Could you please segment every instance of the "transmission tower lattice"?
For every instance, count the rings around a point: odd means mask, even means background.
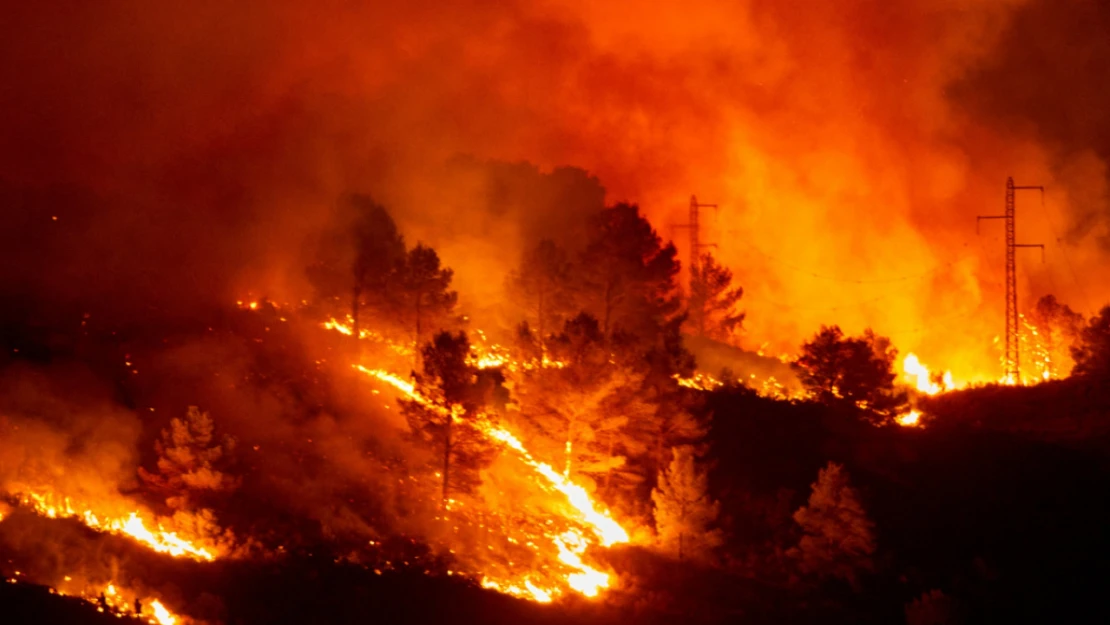
[[[700,208],[718,208],[717,204],[699,204],[696,196],[692,195],[690,200],[689,215],[689,220],[687,224],[679,224],[673,227],[678,228],[688,228],[690,249],[689,274],[690,288],[692,293],[694,280],[700,263],[701,250],[707,248],[718,246],[714,243],[701,243],[700,236]]]
[[[977,233],[980,220],[989,219],[1006,219],[1006,322],[1004,370],[1007,381],[1016,384],[1021,384],[1020,361],[1020,345],[1019,341],[1020,319],[1017,302],[1016,259],[1016,248],[1026,248],[1039,247],[1042,252],[1042,263],[1044,259],[1044,244],[1025,244],[1016,242],[1015,197],[1017,190],[1040,190],[1043,200],[1044,186],[1015,186],[1013,178],[1007,177],[1005,215],[997,215],[977,216]]]

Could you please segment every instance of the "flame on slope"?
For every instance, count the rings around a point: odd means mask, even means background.
[[[132,511],[125,517],[113,517],[94,511],[91,506],[74,504],[70,498],[47,494],[29,493],[15,493],[21,504],[29,507],[39,514],[51,518],[70,518],[77,519],[90,528],[99,531],[129,537],[157,552],[177,557],[187,557],[201,561],[212,561],[217,559],[213,549],[203,547],[175,533],[167,530],[160,524],[153,524],[157,529],[152,531],[138,512]]]
[[[118,617],[126,616],[145,620],[153,625],[176,625],[183,624],[189,620],[174,613],[163,605],[158,599],[142,599],[132,592],[119,589],[114,581],[103,587],[90,586],[82,584],[82,588],[74,589],[69,588],[73,578],[66,576],[58,588],[49,587],[50,594],[77,598],[97,607],[98,612],[112,614]],[[15,576],[6,579],[7,583],[14,584],[25,582],[22,572],[16,571]],[[148,607],[139,614],[134,608],[136,598],[140,599],[142,605]]]
[[[477,423],[478,429],[491,439],[515,451],[520,459],[546,480],[548,486],[561,493],[576,511],[580,521],[591,529],[601,545],[606,547],[629,541],[629,534],[606,512],[598,509],[585,489],[569,480],[548,464],[536,460],[517,437],[507,430],[480,418]],[[581,557],[590,543],[578,529],[571,529],[551,539],[558,550],[558,560],[575,571],[566,576],[567,585],[584,596],[594,597],[610,585],[609,575],[586,564]],[[558,589],[544,589],[526,577],[521,583],[509,583],[483,578],[482,585],[505,593],[528,598],[541,602],[549,602],[559,593]],[[394,387],[412,399],[428,406],[435,406],[417,392],[411,383],[387,371],[367,368],[361,365],[353,365],[356,369]]]
[[[933,395],[956,388],[951,372],[947,371],[943,374],[940,385],[933,381],[927,368],[914,353],[908,353],[903,362],[903,370],[906,375],[906,379],[912,383],[917,390],[930,395]]]

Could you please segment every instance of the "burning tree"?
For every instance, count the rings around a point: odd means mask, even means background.
[[[672,448],[673,459],[667,469],[659,473],[657,486],[651,493],[658,539],[661,546],[668,552],[675,553],[680,560],[686,557],[705,558],[710,550],[720,545],[723,541],[719,530],[708,529],[716,519],[719,511],[719,503],[710,499],[708,492],[708,473],[696,466],[694,451],[690,445]]]
[[[1075,341],[1083,324],[1083,317],[1068,306],[1059,302],[1054,295],[1049,294],[1039,299],[1031,315],[1035,328],[1035,347],[1039,357],[1042,377],[1049,378],[1059,377],[1060,364],[1070,360],[1070,347]]]
[[[699,266],[691,268],[691,290],[688,301],[689,321],[697,336],[704,337],[727,343],[741,326],[745,317],[744,313],[736,310],[737,305],[743,294],[743,289],[739,287],[732,288],[732,272],[727,268],[717,263],[711,254],[706,253],[700,259]]]
[[[626,458],[619,445],[631,420],[650,417],[653,408],[638,398],[638,391],[642,378],[629,369],[611,361],[609,344],[601,334],[598,321],[588,314],[583,313],[565,323],[563,332],[551,339],[552,356],[562,363],[561,367],[530,372],[523,377],[519,395],[522,413],[552,448],[548,455],[561,456],[564,476],[585,475],[596,481],[625,465]]]
[[[898,353],[891,345],[889,339],[878,336],[868,329],[861,337],[845,337],[838,326],[824,326],[814,338],[802,346],[802,354],[791,366],[804,386],[817,400],[830,405],[854,406],[878,415],[891,416],[908,401],[906,394],[895,389],[896,374],[893,367]]]
[[[411,400],[402,402],[411,431],[421,441],[441,453],[440,474],[442,489],[441,502],[444,508],[448,507],[450,490],[469,493],[479,484],[479,469],[489,464],[495,451],[474,424],[480,408],[493,402],[494,398],[503,391],[497,372],[483,373],[469,363],[471,354],[469,341],[464,331],[454,334],[445,331],[439,333],[421,349],[423,368],[421,373],[414,375],[416,392],[428,402]]]
[[[155,442],[155,450],[158,456],[156,472],[139,468],[139,476],[150,488],[166,497],[166,504],[176,510],[183,510],[204,494],[211,494],[231,491],[238,485],[238,481],[230,476],[222,469],[226,466],[235,446],[235,440],[228,435],[217,441],[215,434],[215,425],[209,414],[194,406],[189,406],[184,419],[172,418],[170,428],[162,430],[160,439]]]
[[[802,571],[820,576],[829,576],[842,578],[854,584],[860,571],[872,568],[871,557],[875,550],[874,525],[865,513],[856,491],[849,483],[848,476],[842,465],[830,461],[825,468],[820,470],[817,482],[812,485],[812,491],[808,503],[794,514],[794,519],[804,533],[799,545],[788,553],[797,558]]]
[[[1105,307],[1080,330],[1076,344],[1070,349],[1075,363],[1072,374],[1095,379],[1105,379],[1110,378],[1110,306]]]

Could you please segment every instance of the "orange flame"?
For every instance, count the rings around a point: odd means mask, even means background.
[[[198,545],[174,532],[168,531],[160,524],[155,524],[156,530],[148,529],[147,524],[137,511],[132,511],[125,517],[110,517],[102,513],[94,512],[90,506],[75,506],[68,497],[61,497],[36,493],[17,493],[20,502],[34,510],[39,514],[51,518],[75,518],[92,529],[103,532],[130,537],[156,552],[167,554],[176,557],[187,557],[201,561],[214,561],[217,555],[210,549]]]
[[[489,438],[516,452],[520,459],[546,480],[548,485],[563,495],[576,512],[577,520],[590,528],[602,547],[630,541],[627,531],[604,510],[599,510],[585,489],[569,480],[550,465],[536,460],[518,438],[506,429],[495,425],[481,418],[477,424],[479,430]],[[580,531],[571,529],[552,539],[558,551],[558,560],[574,571],[566,576],[566,583],[573,590],[587,597],[594,597],[610,585],[609,575],[586,564],[581,557],[590,544]],[[559,589],[544,589],[526,577],[519,583],[498,582],[487,577],[481,582],[484,587],[541,602],[550,602]],[[434,405],[416,391],[413,384],[387,371],[354,365],[356,369],[394,387],[410,398],[427,406]]]

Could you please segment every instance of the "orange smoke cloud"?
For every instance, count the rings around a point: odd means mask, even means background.
[[[366,189],[393,207],[410,238],[439,246],[471,305],[499,297],[499,283],[527,239],[521,213],[478,210],[499,203],[499,191],[478,175],[442,185],[442,163],[459,153],[550,167],[572,164],[598,175],[612,199],[639,201],[665,237],[684,217],[689,194],[722,205],[703,233],[743,284],[751,344],[790,351],[822,323],[838,323],[851,333],[868,325],[965,380],[998,367],[990,340],[1002,330],[1002,232],[991,223],[976,237],[973,216],[1001,212],[1005,176],[1048,187],[1043,211],[1036,196],[1019,197],[1019,238],[1050,244],[1044,265],[1029,255],[1019,260],[1023,303],[1049,291],[1088,313],[1110,294],[1087,279],[1105,266],[1107,121],[1100,110],[1046,104],[1074,84],[1094,103],[1096,70],[1110,55],[1095,29],[1080,35],[1092,61],[1066,80],[1052,59],[1066,59],[1065,18],[1041,19],[1049,2],[839,1],[816,5],[764,1],[674,3],[646,11],[632,2],[414,2],[401,5],[291,2],[195,3],[179,8],[124,0],[53,15],[29,5],[13,12],[11,34],[0,46],[0,77],[8,87],[0,108],[9,130],[0,139],[0,181],[15,187],[73,184],[107,199],[100,218],[60,241],[51,230],[42,246],[10,241],[16,260],[49,252],[40,288],[89,290],[108,281],[181,286],[223,302],[246,286],[296,291],[304,237],[327,220],[338,195]],[[1033,67],[1055,91],[1043,94],[1007,80],[1027,44],[1049,59]],[[1096,7],[1059,8],[1081,18]],[[1053,120],[1083,110],[1070,127]]]

